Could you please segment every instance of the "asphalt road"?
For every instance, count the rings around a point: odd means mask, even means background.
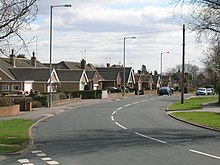
[[[65,112],[44,121],[37,125],[33,130],[33,135],[35,138],[35,146],[31,151],[19,156],[15,156],[10,159],[3,162],[3,164],[42,165],[49,164],[76,165],[167,165],[215,165],[220,164],[220,133],[197,127],[181,122],[169,117],[164,110],[166,106],[175,101],[181,99],[176,96],[164,96],[160,97],[156,96],[138,96],[127,99],[112,101],[71,110],[71,107],[67,107]]]

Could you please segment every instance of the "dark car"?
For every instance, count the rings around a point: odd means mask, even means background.
[[[168,87],[162,87],[160,88],[159,89],[158,93],[160,96],[167,95],[172,95],[172,92],[170,88]]]
[[[115,87],[108,87],[107,89],[108,93],[117,93],[121,92],[121,90]]]

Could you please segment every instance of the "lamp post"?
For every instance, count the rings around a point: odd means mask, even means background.
[[[66,4],[64,5],[54,5],[50,6],[50,44],[49,42],[50,50],[49,48],[50,56],[50,72],[49,87],[49,107],[53,106],[52,105],[52,14],[53,8],[58,7],[71,7],[71,6],[70,4]]]
[[[124,56],[123,61],[123,68],[124,66],[123,70],[124,68],[123,73],[124,74],[123,77],[124,81],[123,82],[124,87],[123,90],[123,96],[125,96],[125,84],[126,86],[125,77],[125,43],[126,39],[136,39],[136,37],[124,37],[124,54],[123,58]]]
[[[196,62],[194,60],[192,61],[188,61],[188,77],[187,75],[188,83],[188,89],[190,87],[189,78],[189,68],[190,62]]]
[[[160,66],[160,78],[161,80],[160,80],[162,84],[162,64],[163,64],[162,61],[162,57],[164,53],[168,53],[167,54],[171,52],[168,51],[166,52],[161,52],[161,59],[160,63],[161,61]]]

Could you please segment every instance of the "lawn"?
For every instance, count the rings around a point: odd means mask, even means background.
[[[192,97],[188,99],[184,100],[184,104],[181,104],[181,102],[176,102],[168,107],[169,110],[181,110],[184,112],[173,112],[171,115],[178,118],[192,123],[201,125],[206,126],[212,128],[219,129],[220,131],[220,115],[219,113],[209,112],[199,111],[187,112],[187,110],[193,110],[202,108],[202,107],[204,103],[213,102],[217,102],[218,100],[218,96],[198,96],[196,97]]]
[[[211,102],[217,102],[218,100],[218,96],[214,95],[216,96],[202,96],[192,97],[188,99],[184,100],[184,104],[180,104],[182,103],[180,101],[176,102],[168,107],[167,109],[170,110],[187,110],[198,109],[202,108],[202,104],[204,103]]]
[[[17,119],[15,120],[4,120],[0,121],[0,154],[17,152],[27,147],[27,146],[29,142],[29,134],[28,134],[30,126],[34,123],[33,122],[32,120],[25,120]]]
[[[189,122],[194,123],[201,125],[206,126],[213,128],[220,129],[220,115],[219,113],[209,112],[176,112],[171,114],[175,116],[175,117],[180,118]]]

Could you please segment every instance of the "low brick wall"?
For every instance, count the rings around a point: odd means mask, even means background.
[[[20,105],[14,105],[12,106],[4,107],[0,107],[0,117],[9,116],[14,116],[19,114],[20,112]]]

